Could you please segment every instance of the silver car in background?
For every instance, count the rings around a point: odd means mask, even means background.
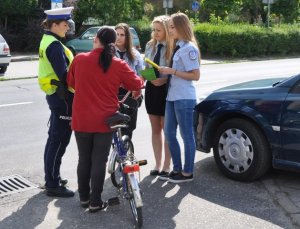
[[[10,50],[8,45],[7,43],[1,34],[0,35],[0,74],[4,74],[6,71],[9,64],[11,60]]]

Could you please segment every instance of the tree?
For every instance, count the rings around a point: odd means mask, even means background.
[[[23,19],[28,19],[28,18],[31,14],[33,10],[36,6],[36,0],[1,0],[0,3],[0,13],[1,11],[0,18],[0,28],[3,26],[6,31],[11,23],[12,27],[15,27],[12,25],[16,25],[16,21],[22,24],[27,21]]]
[[[201,1],[203,9],[209,12],[209,14],[215,14],[216,17],[221,17],[221,19],[225,19],[228,15],[229,12],[233,12],[236,11],[238,4],[239,6],[240,0],[203,0]]]
[[[101,24],[107,24],[112,25],[116,24],[120,22],[129,22],[133,20],[141,18],[143,11],[142,4],[142,0],[108,0],[110,1],[104,0],[79,0],[77,3],[74,15],[75,21],[81,23],[89,18],[98,19]]]
[[[272,9],[272,13],[274,13],[281,18],[281,14],[283,17],[285,22],[292,23],[294,23],[297,19],[299,17],[299,13],[300,1],[298,0],[278,0],[271,6]]]

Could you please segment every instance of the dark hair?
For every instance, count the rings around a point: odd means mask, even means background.
[[[50,30],[53,24],[59,24],[64,21],[68,21],[67,20],[61,19],[55,19],[57,20],[53,19],[45,19],[42,23],[41,25],[44,29],[49,30]]]
[[[100,28],[97,33],[97,37],[101,43],[104,47],[103,51],[100,56],[99,59],[99,63],[103,68],[104,73],[107,72],[107,71],[111,64],[112,60],[112,59],[115,55],[115,47],[116,37],[116,33],[114,29],[107,26],[104,26]]]
[[[120,23],[115,26],[115,30],[120,29],[122,29],[124,31],[125,35],[125,47],[127,54],[128,58],[132,63],[135,59],[135,57],[132,48],[132,36],[128,24],[124,23]]]

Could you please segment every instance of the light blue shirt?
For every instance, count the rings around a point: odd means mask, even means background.
[[[135,57],[134,61],[133,62],[128,59],[127,52],[124,55],[124,60],[130,67],[135,73],[139,75],[139,71],[144,69],[144,62],[142,57],[140,53],[134,47],[133,49],[133,53]],[[120,58],[119,54],[120,53],[116,52],[116,56],[119,58]],[[116,50],[117,50],[121,51],[119,50],[116,46]]]
[[[200,68],[199,59],[199,50],[192,42],[188,42],[180,40],[175,44],[180,46],[180,49],[178,49],[173,58],[173,64],[172,68],[178,71],[188,72],[192,70],[198,69]],[[194,83],[194,81],[190,80],[186,80],[176,76],[177,75],[172,75],[168,91],[167,100],[169,101],[173,101],[185,99],[197,99],[196,90]]]
[[[153,61],[158,49],[159,42],[157,42],[157,44],[155,46],[155,52],[153,52],[153,47],[148,44],[146,45],[145,52],[145,58],[148,58]],[[161,49],[161,53],[160,57],[159,66],[168,66],[168,62],[166,58],[165,59],[166,51],[166,42],[161,42],[162,45],[163,43],[163,47]],[[160,74],[160,78],[167,77],[167,75]],[[145,63],[145,64],[147,68],[148,68],[153,66],[149,66],[149,64]]]

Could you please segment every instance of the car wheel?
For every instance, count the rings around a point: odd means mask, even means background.
[[[6,72],[7,68],[7,66],[3,66],[5,67],[0,67],[0,74],[2,74]]]
[[[262,176],[270,168],[271,162],[271,153],[266,139],[259,128],[257,127],[251,122],[245,119],[236,118],[226,121],[219,126],[214,137],[213,147],[215,160],[221,172],[231,179],[242,181],[252,181]]]

